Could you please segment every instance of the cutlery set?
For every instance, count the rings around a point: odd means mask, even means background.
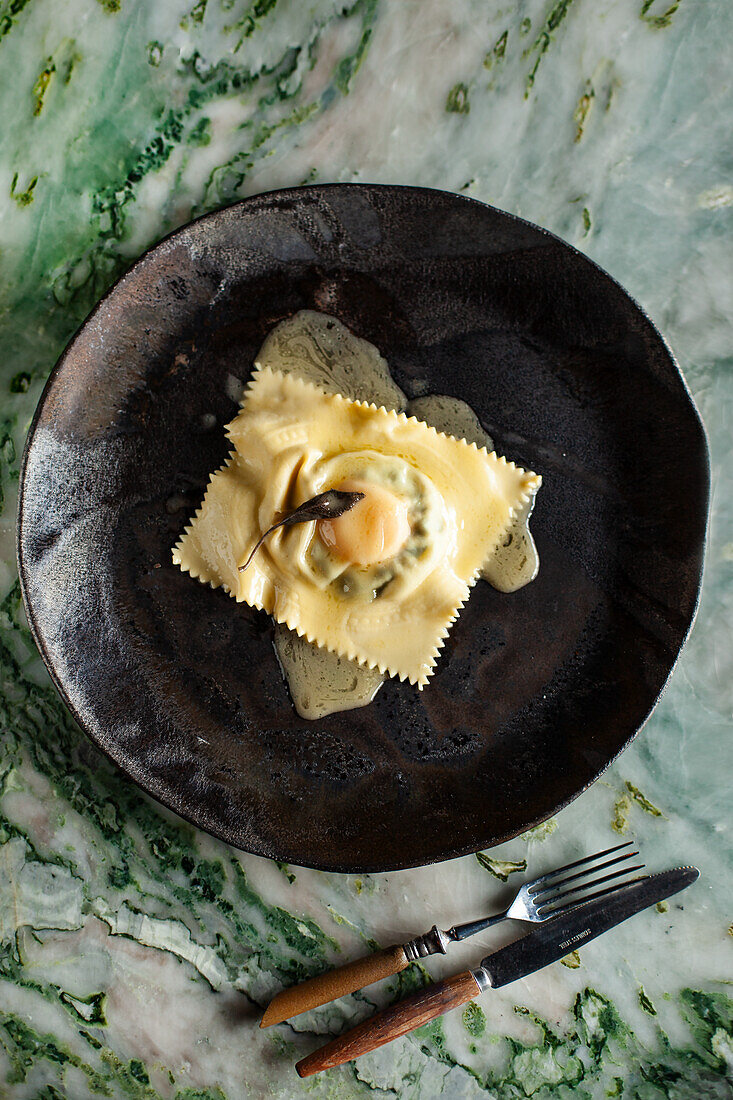
[[[404,970],[412,961],[437,953],[445,954],[452,942],[463,940],[509,918],[531,925],[523,937],[487,955],[477,967],[431,985],[367,1019],[298,1062],[295,1069],[302,1078],[354,1059],[395,1039],[483,993],[487,988],[498,988],[540,970],[634,915],[691,885],[699,876],[697,868],[685,866],[658,874],[634,874],[643,870],[643,864],[630,864],[638,854],[629,841],[560,867],[523,885],[507,910],[442,931],[436,925],[427,933],[404,944],[398,944],[304,982],[275,996],[261,1019],[261,1028],[276,1024]]]

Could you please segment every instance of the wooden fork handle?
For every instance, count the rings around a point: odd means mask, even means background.
[[[305,1077],[353,1059],[390,1042],[454,1008],[466,1003],[482,991],[470,970],[456,976],[430,986],[373,1016],[330,1042],[296,1064],[296,1069],[300,1077]]]
[[[395,945],[381,951],[307,980],[276,995],[266,1010],[260,1023],[260,1028],[276,1024],[362,988],[405,969],[409,963],[402,945]]]

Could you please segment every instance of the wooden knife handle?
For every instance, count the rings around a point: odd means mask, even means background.
[[[276,995],[267,1008],[260,1023],[260,1027],[270,1026],[332,1001],[405,969],[409,963],[402,945],[395,945],[381,951],[307,980]]]
[[[480,993],[479,985],[470,970],[427,987],[419,992],[376,1014],[296,1063],[296,1069],[300,1077],[305,1077],[356,1058],[389,1042],[409,1032],[431,1020],[467,1002]]]

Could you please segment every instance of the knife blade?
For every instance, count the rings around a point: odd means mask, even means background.
[[[454,1008],[464,1004],[488,988],[498,988],[547,966],[578,946],[587,943],[644,909],[686,888],[698,878],[699,870],[688,866],[645,877],[600,899],[580,905],[570,913],[535,926],[528,934],[485,957],[477,968],[429,986],[410,997],[376,1014],[296,1063],[298,1076],[305,1077],[356,1058],[401,1036]]]
[[[612,893],[598,901],[580,905],[561,918],[537,925],[530,933],[485,957],[478,968],[472,972],[483,989],[500,987],[541,969],[628,919],[636,913],[684,889],[698,878],[699,872],[695,867],[681,867],[670,871],[643,877],[637,882]]]

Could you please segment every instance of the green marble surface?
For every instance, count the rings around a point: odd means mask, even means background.
[[[256,1097],[550,1098],[555,1097],[723,1098],[733,1096],[731,803],[733,688],[733,520],[731,513],[733,206],[730,148],[733,6],[726,0],[203,0],[0,0],[0,543],[0,1096],[20,1100],[106,1096],[216,1100]],[[548,226],[599,261],[641,301],[675,349],[710,434],[714,486],[706,575],[698,621],[659,706],[636,741],[604,776],[555,820],[489,854],[507,865],[466,858],[440,866],[384,875],[338,876],[274,864],[233,851],[166,814],[100,757],[66,715],[33,648],[21,610],[14,558],[14,505],[23,439],[46,376],[67,340],[103,291],[150,243],[191,217],[245,195],[283,185],[334,179],[419,183],[471,194]],[[470,916],[502,901],[521,877],[610,842],[618,834],[636,836],[653,867],[695,861],[703,874],[696,887],[549,968],[348,1066],[300,1083],[292,1063],[324,1037],[427,979],[421,969],[263,1033],[256,1026],[259,1010],[282,985],[381,944]],[[498,935],[489,934],[428,967],[434,977],[475,962]]]

